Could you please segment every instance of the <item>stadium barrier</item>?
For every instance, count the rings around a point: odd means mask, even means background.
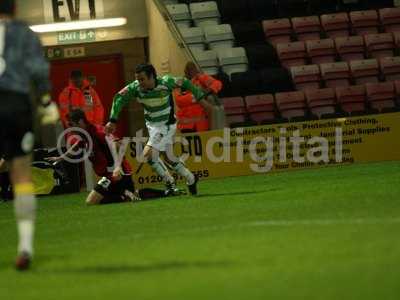
[[[182,155],[188,167],[202,179],[209,179],[233,176],[240,176],[256,174],[266,174],[274,172],[359,163],[400,160],[400,113],[390,113],[386,114],[302,122],[219,130],[178,136],[174,149],[176,155]],[[150,166],[137,160],[136,155],[140,148],[135,142],[131,142],[127,148],[126,156],[135,170],[134,175],[135,182],[140,186],[148,186],[160,184],[163,180],[151,171]],[[174,174],[176,179],[183,180]]]

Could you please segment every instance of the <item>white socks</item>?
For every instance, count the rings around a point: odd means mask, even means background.
[[[18,252],[20,253],[24,252],[32,256],[33,254],[33,243],[36,212],[37,201],[33,193],[33,184],[25,184],[23,185],[15,185],[15,193],[14,206],[17,223],[18,234],[19,236]]]
[[[165,165],[163,161],[158,158],[155,160],[148,161],[154,171],[160,176],[161,176],[166,183],[168,183],[172,184],[176,181],[174,179]]]
[[[192,172],[188,170],[182,162],[178,162],[173,168],[177,173],[186,179],[188,185],[190,185],[194,184],[195,180],[195,178]]]

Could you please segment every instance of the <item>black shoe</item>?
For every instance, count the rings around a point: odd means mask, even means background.
[[[165,192],[165,196],[175,196],[180,194],[180,190],[176,187],[175,183],[167,183],[166,186]]]
[[[126,202],[130,202],[135,203],[133,202],[138,202],[142,201],[142,200],[140,196],[137,192],[132,192],[128,190],[125,190],[124,195],[124,200],[125,198]]]
[[[195,181],[192,185],[188,185],[188,188],[191,195],[197,195],[198,193],[197,188],[197,184],[199,180],[199,179],[196,175],[195,177]]]
[[[29,269],[31,262],[31,256],[26,252],[22,252],[17,258],[15,266],[18,271],[25,271]]]

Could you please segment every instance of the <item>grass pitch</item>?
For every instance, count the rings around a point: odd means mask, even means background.
[[[37,229],[36,254],[32,270],[23,274],[15,272],[12,265],[16,247],[16,232],[11,203],[0,203],[0,300],[127,299],[230,299],[371,299],[400,300],[400,162],[346,166],[257,176],[205,181],[200,183],[201,197],[183,197],[129,204],[88,207],[84,205],[85,194],[45,198],[40,200]]]

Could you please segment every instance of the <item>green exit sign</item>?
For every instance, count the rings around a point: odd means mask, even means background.
[[[58,44],[70,44],[87,42],[91,42],[96,41],[96,32],[93,28],[89,30],[72,31],[64,32],[59,32],[57,36],[58,38]]]

